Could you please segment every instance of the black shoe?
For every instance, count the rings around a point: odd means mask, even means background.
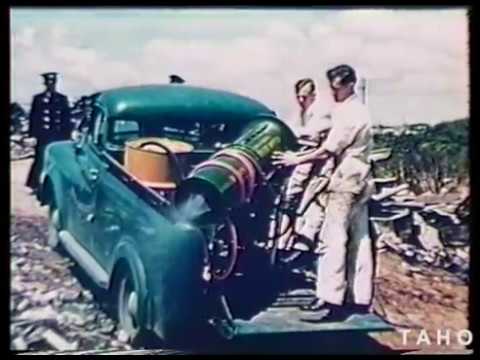
[[[302,311],[318,311],[326,307],[328,305],[327,304],[324,300],[317,298],[315,298],[308,304],[300,307]]]
[[[353,314],[367,314],[371,312],[370,310],[370,306],[368,305],[352,304],[348,306],[348,310]]]
[[[309,314],[302,317],[301,321],[313,323],[323,322],[338,321],[343,321],[349,317],[350,313],[346,311],[342,307],[338,306],[324,306],[323,308],[314,313]]]
[[[305,252],[312,251],[313,247],[313,245],[312,241],[307,238],[303,235],[295,234],[292,243],[291,248],[295,250]]]

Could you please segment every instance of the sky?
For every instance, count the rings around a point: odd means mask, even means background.
[[[271,9],[251,8],[233,9],[209,8],[205,9],[183,8],[15,8],[11,9],[11,101],[18,101],[28,108],[32,95],[44,90],[39,73],[54,71],[61,73],[58,89],[72,99],[113,87],[167,82],[170,74],[180,74],[189,84],[228,90],[257,99],[276,111],[280,118],[290,123],[294,118],[297,110],[292,86],[299,78],[312,77],[318,85],[318,108],[331,109],[332,102],[325,73],[330,67],[345,63],[353,66],[368,82],[368,103],[374,124],[395,125],[418,122],[431,124],[469,116],[469,43],[467,10],[463,8],[434,9],[338,8]]]

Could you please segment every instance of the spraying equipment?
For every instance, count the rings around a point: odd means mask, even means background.
[[[270,158],[275,151],[284,151],[295,146],[295,138],[291,130],[275,116],[259,116],[243,131],[242,135],[229,146],[217,152],[207,160],[198,164],[180,186],[176,193],[175,200],[177,204],[188,203],[188,199],[202,197],[205,201],[209,208],[208,214],[199,214],[197,221],[205,220],[209,217],[225,215],[226,211],[239,207],[251,201],[257,190],[267,180],[267,176],[274,170]]]

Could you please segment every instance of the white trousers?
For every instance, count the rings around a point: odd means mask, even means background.
[[[320,243],[321,249],[317,265],[317,297],[333,304],[341,305],[345,302],[352,302],[356,304],[369,305],[372,299],[373,291],[374,264],[372,242],[369,234],[368,221],[368,206],[366,201],[359,202],[358,198],[352,193],[343,193],[329,192],[328,197],[324,223],[320,235]]]

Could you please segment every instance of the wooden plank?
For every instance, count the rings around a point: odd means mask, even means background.
[[[327,321],[315,323],[308,322],[301,320],[301,317],[306,315],[297,309],[292,309],[280,308],[275,311],[271,310],[266,311],[259,314],[249,321],[239,320],[234,321],[237,336],[248,335],[283,333],[304,333],[350,331],[370,332],[385,331],[394,331],[393,326],[387,323],[381,318],[374,314],[354,314],[342,321]]]
[[[408,209],[404,209],[397,212],[393,212],[395,213],[392,215],[383,217],[379,216],[370,216],[369,218],[371,221],[386,222],[394,221],[407,216],[411,213],[410,212]]]
[[[388,178],[375,178],[372,180],[376,183],[380,183],[381,184],[385,183],[389,183],[393,182],[398,181],[398,177],[390,177]]]

